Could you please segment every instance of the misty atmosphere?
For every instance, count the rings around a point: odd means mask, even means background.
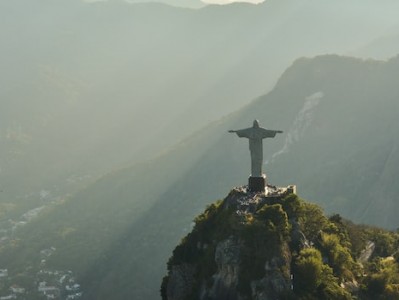
[[[0,299],[161,299],[160,288],[168,260],[179,241],[192,230],[194,219],[216,200],[225,198],[232,188],[247,184],[251,164],[247,141],[229,134],[228,130],[250,127],[256,118],[263,127],[284,132],[263,142],[264,169],[270,184],[280,186],[297,185],[299,196],[320,206],[328,214],[338,214],[355,222],[394,231],[399,228],[399,134],[399,2],[395,0],[272,0],[260,1],[140,0],[1,0],[0,7],[1,72],[0,78]]]

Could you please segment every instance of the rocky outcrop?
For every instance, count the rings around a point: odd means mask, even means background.
[[[172,266],[172,269],[171,269],[167,287],[167,299],[172,300],[186,299],[190,295],[192,290],[194,286],[195,278],[194,280],[195,270],[195,266],[187,264],[178,265]]]
[[[365,249],[362,250],[358,259],[359,262],[363,264],[367,262],[369,260],[373,253],[375,249],[375,243],[371,241],[367,241]]]
[[[291,261],[291,257],[282,255],[280,256],[275,256],[273,257],[265,263],[265,274],[262,279],[251,281],[252,300],[270,300],[279,299],[279,295],[280,295],[286,291],[291,290],[292,286],[291,277],[290,267]]]
[[[200,217],[195,228],[176,249],[169,263],[169,271],[162,288],[163,299],[176,300],[196,299],[205,300],[244,300],[255,299],[260,300],[279,299],[279,295],[290,290],[292,285],[290,275],[291,257],[288,244],[288,235],[283,239],[284,233],[275,230],[279,226],[283,226],[275,221],[259,219],[258,212],[263,208],[271,206],[279,201],[283,195],[276,193],[271,197],[261,193],[249,193],[243,188],[239,188],[232,191],[224,201],[208,208],[206,212]],[[288,221],[284,211],[278,212],[284,215],[282,219],[288,227]],[[209,273],[209,269],[214,269]],[[190,253],[190,257],[186,254]]]
[[[196,218],[194,228],[175,249],[168,263],[168,274],[162,283],[161,292],[163,300],[271,300],[294,299],[322,299],[349,300],[354,298],[363,300],[376,299],[399,299],[399,255],[386,256],[394,251],[399,243],[399,234],[363,225],[356,225],[336,215],[327,218],[317,205],[306,202],[287,190],[268,186],[268,193],[252,193],[243,188],[234,189],[224,200],[211,205],[200,215]],[[356,252],[360,254],[357,258],[353,257]]]
[[[229,238],[218,243],[216,247],[214,258],[217,265],[217,272],[212,277],[212,285],[208,286],[202,284],[202,289],[200,295],[200,299],[207,299],[233,300],[238,299],[237,286],[239,277],[240,261],[240,248],[242,243],[233,236],[230,236]]]
[[[290,221],[290,223],[292,228],[291,233],[291,240],[292,248],[298,252],[302,249],[310,247],[310,244],[303,232],[301,231],[299,223],[296,219],[294,219]]]
[[[290,257],[285,257],[281,255],[274,256],[267,260],[264,265],[264,276],[257,280],[250,281],[250,297],[241,294],[237,289],[240,278],[240,269],[241,259],[240,255],[243,251],[243,247],[245,247],[245,243],[238,241],[232,236],[229,238],[219,243],[216,248],[215,257],[215,261],[218,266],[217,272],[212,276],[213,282],[209,287],[203,284],[199,299],[204,300],[242,300],[246,299],[267,300],[278,299],[279,294],[291,288],[290,271]]]

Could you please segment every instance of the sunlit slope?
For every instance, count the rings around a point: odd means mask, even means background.
[[[344,53],[373,41],[397,22],[398,1],[387,1],[337,1],[327,3],[311,0],[269,0],[260,5],[238,4],[226,6],[210,6],[197,10],[184,9],[153,3],[129,5],[123,1],[98,2],[91,4],[78,0],[63,1],[59,0],[5,0],[0,2],[0,36],[2,47],[1,56],[0,162],[1,202],[25,202],[25,207],[15,212],[15,216],[39,205],[38,197],[22,200],[26,194],[46,189],[55,194],[65,194],[72,188],[66,180],[90,175],[94,177],[111,169],[149,158],[201,127],[242,106],[252,99],[267,92],[282,72],[296,57],[330,53]]]
[[[20,235],[19,247],[2,253],[0,264],[23,268],[21,257],[29,258],[29,253],[35,253],[44,247],[55,246],[59,249],[49,262],[56,268],[71,268],[78,273],[88,299],[157,299],[159,283],[164,271],[164,264],[177,241],[189,230],[192,219],[213,199],[221,198],[233,186],[246,184],[250,168],[248,141],[228,133],[227,129],[238,129],[250,126],[256,117],[265,128],[285,130],[283,134],[264,141],[265,167],[269,182],[276,185],[297,184],[300,195],[320,204],[329,212],[336,212],[360,222],[395,228],[399,226],[396,215],[399,210],[397,198],[399,187],[395,184],[399,156],[398,143],[399,87],[397,83],[399,72],[398,58],[386,62],[368,61],[336,56],[322,56],[311,59],[299,59],[282,76],[273,90],[236,113],[210,125],[152,161],[108,175],[45,215]]]

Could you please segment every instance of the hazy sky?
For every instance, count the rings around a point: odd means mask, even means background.
[[[209,4],[227,4],[235,2],[245,2],[257,4],[266,1],[264,0],[200,0],[201,2]],[[84,0],[82,1],[89,2],[95,2],[108,1],[106,0]],[[139,1],[133,1],[125,0],[128,2],[141,2]],[[153,0],[153,2],[157,2],[157,0]],[[167,2],[166,0],[165,2]]]
[[[226,4],[236,2],[243,2],[256,3],[254,4],[260,3],[265,1],[263,0],[200,0],[205,3],[220,4]]]

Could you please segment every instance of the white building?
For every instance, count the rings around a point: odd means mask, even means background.
[[[8,269],[0,269],[0,278],[3,278],[8,277]]]
[[[17,285],[14,285],[10,287],[10,290],[15,294],[21,294],[25,293],[25,288],[23,288]]]

